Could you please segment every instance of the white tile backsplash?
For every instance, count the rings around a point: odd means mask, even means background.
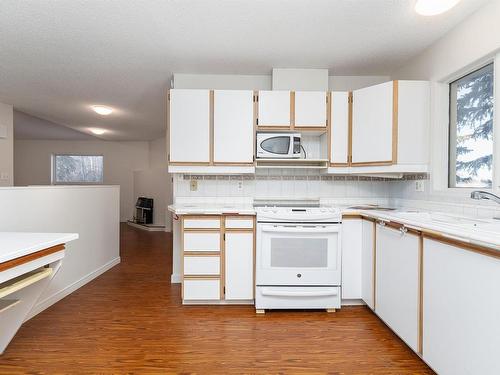
[[[209,200],[218,203],[233,203],[233,201],[260,199],[319,199],[330,204],[348,205],[359,204],[377,204],[421,210],[437,211],[479,218],[489,218],[500,215],[500,205],[485,201],[473,201],[465,193],[461,195],[431,192],[429,179],[424,180],[424,192],[415,192],[415,180],[395,180],[387,181],[376,179],[361,179],[351,176],[322,176],[316,170],[266,169],[259,169],[255,175],[236,176],[190,176],[177,175],[174,179],[174,192],[175,202],[184,201],[196,201],[205,202]],[[198,187],[197,191],[190,191],[190,179],[193,177],[197,179]],[[242,188],[237,187],[240,182]]]

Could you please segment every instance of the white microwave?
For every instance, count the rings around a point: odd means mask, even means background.
[[[300,158],[301,152],[301,133],[257,133],[256,142],[256,154],[257,158]]]

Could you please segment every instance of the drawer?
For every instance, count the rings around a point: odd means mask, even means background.
[[[185,232],[183,240],[184,240],[183,249],[185,251],[220,251],[220,233],[216,232]]]
[[[183,300],[220,300],[220,279],[184,279],[183,286]]]
[[[340,298],[340,287],[306,287],[270,286],[257,286],[256,291],[256,298],[255,303],[256,309],[321,309],[340,308],[341,299]]]
[[[205,218],[200,218],[192,219],[188,218],[184,219],[183,224],[185,229],[219,229],[221,225],[220,224],[220,218],[209,217]]]
[[[184,275],[220,275],[220,256],[184,256]]]
[[[233,217],[227,217],[225,220],[225,227],[229,229],[253,229],[254,227],[254,222],[253,218],[247,217],[243,218]]]

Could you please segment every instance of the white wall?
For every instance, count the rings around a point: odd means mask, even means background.
[[[167,172],[167,162],[166,139],[167,138],[163,137],[149,142],[149,167],[145,169],[134,171],[134,197],[145,196],[154,199],[154,211],[153,224],[160,225],[165,225],[165,231],[171,231],[172,220],[172,216],[167,210],[167,206],[173,202],[172,193],[172,177]]]
[[[13,139],[13,106],[1,103],[0,104],[0,127],[5,127],[7,132],[7,138],[0,138],[0,186],[13,186],[14,162]]]
[[[425,192],[415,192],[413,182],[403,181],[391,185],[391,196],[405,200],[418,202],[431,201],[442,203],[455,204],[459,213],[470,214],[474,215],[479,210],[479,216],[491,217],[497,206],[491,202],[480,202],[469,199],[469,190],[459,189],[447,189],[447,161],[448,107],[449,103],[447,83],[486,62],[494,58],[495,52],[500,50],[500,0],[489,2],[412,60],[391,75],[395,79],[419,79],[437,82],[433,86],[432,113],[431,132],[429,142],[431,146],[431,173],[430,180],[425,181]],[[500,147],[496,147],[495,160],[500,159]],[[500,60],[498,56],[495,65],[499,65]],[[496,109],[500,107],[497,100]],[[497,88],[496,98],[499,97]],[[495,78],[499,83],[499,76]]]
[[[52,281],[48,288],[42,295],[30,315],[30,318],[43,310],[93,279],[120,262],[119,245],[119,207],[120,191],[118,186],[45,186],[43,187],[20,187],[0,188],[0,205],[4,214],[0,216],[0,227],[2,231],[56,232],[79,233],[79,239],[68,243],[62,267]]]
[[[396,79],[419,79],[437,81],[445,80],[459,72],[464,72],[471,66],[486,58],[494,56],[495,51],[500,50],[500,1],[496,0],[489,2],[483,7],[462,22],[418,56],[413,58],[391,76]]]
[[[121,190],[120,203],[120,220],[125,221],[132,218],[136,197],[134,193],[134,170],[144,170],[149,168],[149,142],[123,142],[101,141],[71,141],[49,140],[15,140],[14,145],[14,182],[16,186],[39,185],[49,185],[51,181],[51,154],[56,153],[67,153],[100,154],[104,155],[104,184],[111,185],[119,185]]]

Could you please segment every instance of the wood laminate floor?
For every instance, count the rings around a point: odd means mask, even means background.
[[[21,373],[57,374],[62,373],[196,373],[200,374],[255,373],[270,374],[274,373],[389,374],[433,374],[431,370],[366,307],[343,308],[335,314],[314,311],[272,312],[257,317],[252,306],[181,306],[180,286],[170,283],[172,248],[172,235],[160,232],[146,232],[123,225],[121,233],[121,249],[122,263],[24,324],[0,360],[0,374]]]

